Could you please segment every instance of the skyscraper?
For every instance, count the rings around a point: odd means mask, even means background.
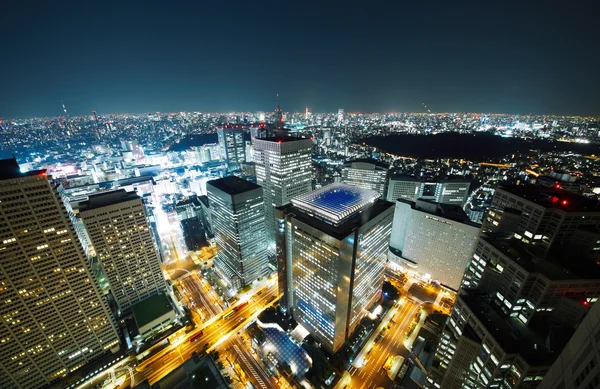
[[[421,200],[414,202],[403,200],[398,200],[395,207],[394,220],[390,243],[390,261],[407,269],[418,272],[426,279],[435,280],[444,286],[455,290],[459,289],[462,278],[470,259],[480,231],[479,226],[471,222],[460,206],[436,203],[431,201]]]
[[[228,126],[218,128],[217,131],[219,144],[221,146],[227,169],[231,171],[235,171],[240,169],[240,164],[245,162],[245,149],[244,132],[239,126],[227,125]]]
[[[419,199],[431,200],[439,203],[463,206],[468,198],[470,183],[461,177],[452,176],[437,180],[430,181],[410,176],[400,175],[390,177],[387,188],[386,199],[389,201],[395,201],[401,199],[412,201]]]
[[[453,308],[436,350],[433,365],[428,371],[427,388],[448,388],[481,387],[517,389],[537,387],[557,358],[576,328],[600,296],[600,271],[597,264],[577,258],[566,258],[553,252],[547,253],[543,246],[531,246],[517,239],[498,236],[482,236],[469,267],[469,271],[478,273],[478,283],[464,283]],[[580,369],[578,363],[574,370]],[[588,362],[582,358],[579,362]]]
[[[385,164],[372,159],[358,159],[345,162],[342,168],[342,182],[346,183],[346,184],[362,188],[374,190],[383,195],[385,187],[388,170],[388,166]]]
[[[97,281],[92,275],[90,267],[66,210],[57,192],[47,179],[45,170],[20,173],[16,159],[0,160],[0,291],[2,324],[0,322],[0,388],[38,388],[49,384],[61,377],[74,371],[102,356],[110,350],[119,349],[119,338],[114,320],[102,295]]]
[[[380,296],[387,251],[393,216],[393,204],[379,199],[380,194],[374,191],[337,183],[292,199],[292,204],[278,209],[278,253],[279,289],[283,293],[282,308],[292,311],[293,317],[301,324],[330,352],[336,352],[352,334],[362,319]]]
[[[127,192],[121,189],[116,191],[103,193],[90,196],[88,200],[80,204],[80,214],[88,233],[95,252],[108,279],[111,292],[117,303],[121,315],[129,314],[133,305],[155,294],[163,292],[166,288],[165,281],[160,266],[159,258],[149,226],[144,206],[141,198],[134,192]]]
[[[233,287],[240,288],[250,284],[264,274],[267,269],[267,260],[264,231],[264,221],[263,189],[259,186],[235,176],[229,176],[224,178],[207,182],[207,189],[217,250],[216,267],[230,282]]]
[[[572,239],[577,230],[588,228],[596,231],[600,230],[600,202],[561,189],[545,187],[538,185],[504,185],[497,188],[494,194],[491,206],[483,222],[482,231],[501,232],[512,233],[518,239],[528,244],[541,246],[548,250],[552,245],[565,243]]]
[[[265,224],[268,250],[271,254],[275,254],[275,227],[274,208],[288,204],[293,197],[308,193],[312,190],[312,140],[287,136],[276,136],[254,140],[257,184],[263,187],[265,214]]]

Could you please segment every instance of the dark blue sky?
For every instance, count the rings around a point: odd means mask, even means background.
[[[101,114],[115,112],[273,110],[276,93],[280,93],[283,110],[302,110],[307,105],[317,111],[343,109],[362,112],[421,111],[423,101],[435,112],[447,111],[580,114],[600,115],[600,36],[597,19],[599,2],[535,1],[422,1],[350,2],[318,1],[233,2],[221,1],[119,1],[4,1],[0,14],[0,30],[2,66],[0,73],[0,116],[60,115],[61,99],[72,114],[88,114],[95,109]]]

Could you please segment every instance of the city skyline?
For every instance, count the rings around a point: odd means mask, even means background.
[[[135,3],[103,4],[102,8],[83,3],[47,4],[41,3],[31,7],[12,2],[3,13],[1,27],[6,68],[0,80],[8,92],[1,97],[2,116],[50,116],[59,114],[62,100],[74,115],[97,112],[146,112],[272,110],[275,94],[281,94],[283,110],[310,108],[330,112],[342,106],[346,111],[385,112],[427,111],[424,104],[433,112],[490,112],[575,114],[599,115],[596,91],[600,81],[593,67],[600,55],[589,47],[594,47],[593,18],[598,4],[539,8],[533,4],[467,4],[463,8],[444,3],[431,5],[305,3],[301,6],[280,3],[250,4],[159,6],[147,2],[142,10]]]

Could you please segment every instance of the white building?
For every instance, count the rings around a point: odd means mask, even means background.
[[[345,162],[342,169],[342,182],[346,183],[346,184],[362,188],[374,190],[383,195],[385,187],[388,170],[388,166],[373,159],[359,159]]]
[[[136,193],[120,190],[94,195],[80,205],[80,214],[87,230],[94,250],[108,279],[111,291],[118,305],[121,316],[129,314],[132,306],[142,300],[166,289],[165,281],[160,266],[159,258],[148,223],[144,206],[141,198]]]
[[[119,349],[119,338],[116,325],[89,265],[73,226],[57,192],[48,181],[45,170],[20,173],[16,159],[0,160],[0,283],[0,314],[2,318],[0,325],[0,388],[38,388],[43,387],[101,357],[110,350]]]
[[[463,275],[472,255],[479,233],[479,227],[471,222],[461,207],[422,200],[413,201],[397,200],[395,209],[394,222],[390,243],[390,261],[409,270],[420,274],[425,279],[434,280],[445,286],[455,290],[459,289]]]
[[[463,206],[468,198],[470,183],[462,178],[452,177],[445,178],[437,181],[428,181],[415,177],[402,175],[398,175],[390,178],[388,183],[386,197],[387,201],[394,201],[401,199],[412,201],[419,199],[429,200],[445,204],[453,204]]]
[[[267,259],[265,235],[265,223],[263,197],[263,189],[257,185],[235,176],[229,176],[217,180],[209,181],[207,185],[208,198],[212,221],[212,226],[217,249],[217,257],[214,262],[216,267],[226,278],[235,289],[248,285],[266,273],[267,269]]]
[[[287,136],[277,136],[273,137],[254,139],[257,184],[263,187],[265,214],[265,223],[267,242],[267,250],[274,255],[275,249],[275,242],[274,231],[275,227],[274,208],[288,204],[293,197],[308,193],[312,190],[312,148],[313,140]]]

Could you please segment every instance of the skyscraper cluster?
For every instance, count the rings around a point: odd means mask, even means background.
[[[598,376],[594,361],[598,354],[592,343],[597,330],[590,321],[598,314],[590,308],[600,296],[600,272],[594,258],[583,255],[570,256],[580,234],[598,230],[600,220],[597,202],[563,190],[533,185],[505,185],[498,188],[494,196],[493,205],[483,225],[483,232],[476,245],[462,281],[462,287],[442,334],[425,384],[427,388],[461,388],[465,387],[518,388],[550,387],[597,388]],[[553,386],[554,379],[561,379],[564,386]],[[577,361],[568,361],[568,352],[577,357]],[[587,350],[582,350],[584,343],[588,342]]]

